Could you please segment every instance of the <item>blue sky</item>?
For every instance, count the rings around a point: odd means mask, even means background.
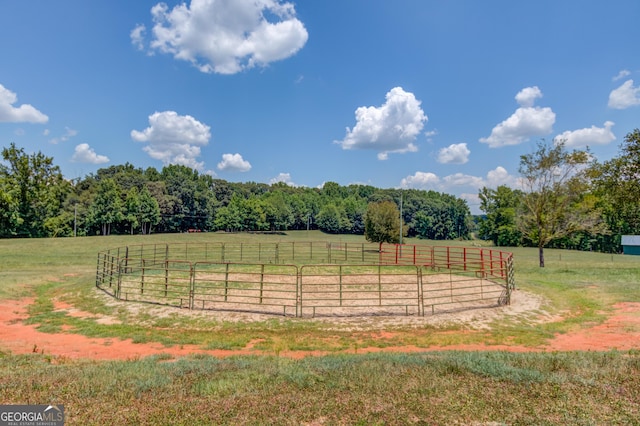
[[[39,151],[54,158],[67,178],[82,177],[102,167],[129,162],[138,167],[184,164],[228,181],[285,182],[294,185],[316,187],[327,181],[370,184],[377,187],[431,189],[466,198],[473,212],[478,213],[477,191],[484,186],[517,185],[519,156],[533,151],[537,140],[563,138],[569,147],[589,148],[600,161],[614,157],[625,135],[640,125],[640,33],[637,29],[640,4],[637,0],[590,1],[586,0],[497,1],[341,0],[193,0],[186,3],[118,0],[2,1],[0,7],[0,146],[7,147],[12,141],[30,153]]]

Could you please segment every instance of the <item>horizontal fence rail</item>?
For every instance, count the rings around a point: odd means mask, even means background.
[[[515,286],[512,253],[482,248],[353,243],[290,242],[286,243],[229,243],[136,245],[107,250],[97,254],[96,286],[120,300],[147,302],[191,309],[244,311],[294,316],[345,315],[415,315],[480,306],[509,304],[511,291]]]

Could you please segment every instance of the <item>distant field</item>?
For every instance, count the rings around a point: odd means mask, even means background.
[[[285,318],[278,316],[221,315],[114,300],[95,288],[96,258],[100,250],[134,244],[221,241],[321,241],[364,242],[361,236],[332,236],[313,231],[301,231],[278,235],[204,233],[140,236],[120,236],[33,240],[0,240],[0,403],[64,403],[70,424],[103,424],[107,412],[115,424],[426,424],[459,423],[634,424],[640,415],[640,257],[546,249],[547,268],[537,268],[537,249],[514,248],[517,293],[513,305],[526,298],[540,301],[535,308],[524,311],[513,306],[501,312],[470,311],[407,321],[382,317],[339,321]],[[608,331],[622,337],[604,352],[565,352],[570,336],[596,335],[606,341]],[[409,244],[476,245],[484,242],[440,242],[409,240]],[[11,337],[19,328],[23,339]],[[61,339],[73,339],[69,346]]]

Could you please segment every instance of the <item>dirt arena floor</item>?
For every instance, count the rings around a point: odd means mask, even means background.
[[[207,354],[220,357],[236,355],[258,355],[263,353],[253,347],[258,342],[251,342],[243,348],[236,350],[206,350],[194,345],[166,347],[158,343],[140,343],[112,338],[92,338],[65,331],[55,334],[44,333],[37,330],[37,325],[28,325],[23,322],[28,318],[28,308],[34,301],[31,297],[17,300],[0,300],[0,350],[21,354],[40,352],[53,356],[73,359],[118,360],[136,359],[151,355],[166,354],[177,357],[193,354]],[[449,346],[421,347],[408,346],[396,347],[358,347],[358,353],[377,352],[414,352],[452,350],[482,351],[495,350],[519,352],[587,350],[591,351],[624,350],[640,348],[640,302],[618,303],[602,324],[557,336],[541,347],[527,347],[512,345],[476,345],[462,344]],[[481,330],[494,320],[525,319],[542,323],[562,319],[544,313],[542,300],[537,296],[516,290],[512,297],[512,303],[506,306],[486,308],[472,308],[422,316],[323,317],[314,319],[329,327],[334,323],[337,327],[367,332],[379,339],[393,338],[393,332],[384,331],[402,325],[416,326],[425,325],[444,326],[454,324],[464,325],[466,329]],[[259,321],[275,318],[271,315],[236,312],[196,311],[118,301],[105,294],[100,294],[107,304],[114,305],[131,311],[142,310],[154,316],[170,315],[177,311],[186,315],[214,317],[218,320],[231,321]],[[54,300],[54,310],[70,316],[93,319],[103,324],[118,323],[116,318],[87,313],[59,300]],[[294,358],[325,355],[323,351],[282,351],[278,355]]]

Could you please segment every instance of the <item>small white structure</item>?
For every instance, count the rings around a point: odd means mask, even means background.
[[[640,235],[623,235],[621,242],[623,249],[623,254],[632,255],[640,255]]]

